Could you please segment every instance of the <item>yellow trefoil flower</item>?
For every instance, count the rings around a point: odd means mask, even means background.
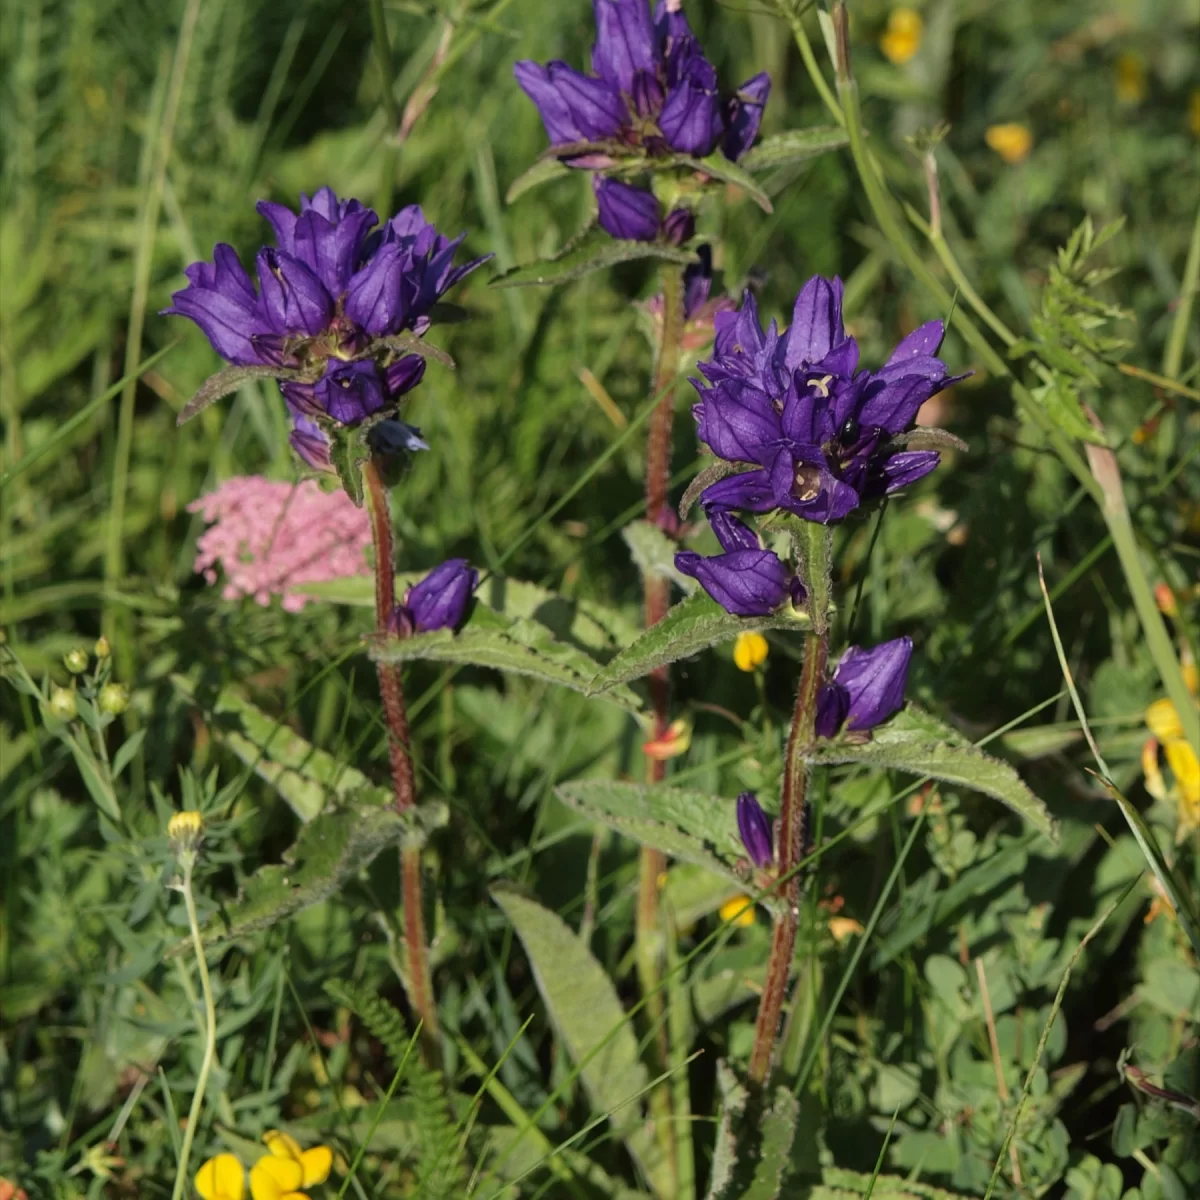
[[[985,143],[1006,162],[1011,165],[1019,164],[1027,158],[1032,148],[1033,138],[1029,128],[1024,124],[1013,122],[989,126],[985,132]]]
[[[769,650],[768,642],[762,634],[757,632],[743,632],[737,636],[734,644],[733,657],[736,665],[742,672],[752,672],[766,660]]]
[[[202,1200],[243,1200],[245,1193],[245,1172],[239,1160],[233,1154],[223,1153],[204,1162],[195,1176],[194,1185]]]
[[[290,1135],[273,1129],[263,1136],[269,1152],[257,1162],[250,1172],[250,1187],[253,1200],[308,1200],[299,1189],[322,1183],[328,1178],[333,1160],[332,1149],[322,1144],[304,1151]]]
[[[1138,104],[1147,96],[1147,74],[1145,64],[1139,55],[1127,50],[1118,56],[1115,66],[1115,90],[1118,101],[1123,104]]]
[[[900,7],[890,12],[886,32],[881,36],[879,44],[882,52],[893,64],[902,65],[910,61],[916,54],[920,46],[923,30],[923,20],[919,13],[910,8]]]
[[[739,894],[732,897],[723,904],[719,911],[719,918],[726,923],[731,923],[738,927],[749,927],[755,923],[755,910],[750,897],[744,894]]]

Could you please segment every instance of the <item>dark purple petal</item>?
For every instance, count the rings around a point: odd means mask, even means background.
[[[700,261],[687,267],[684,274],[684,310],[685,320],[689,320],[696,316],[708,299],[712,281],[712,259],[711,250],[708,245],[700,245],[696,252]]]
[[[669,145],[679,153],[701,157],[711,152],[720,133],[720,101],[715,70],[702,56],[696,55],[689,58],[683,75],[674,87],[669,88],[658,122],[659,128]]]
[[[347,209],[347,205],[356,201],[339,202],[338,198],[333,189],[326,185],[320,188],[311,199],[306,194],[301,193],[301,212],[314,211],[329,222],[334,223],[338,222]]]
[[[655,42],[648,5],[642,0],[593,0],[597,37],[591,58],[594,72],[625,94],[633,94],[635,74],[640,71],[652,75],[656,69]]]
[[[890,433],[899,433],[910,426],[922,405],[944,386],[940,380],[917,374],[890,380],[872,376],[866,387],[863,400],[857,414],[860,425],[880,428]]]
[[[599,176],[593,176],[592,183],[598,206],[600,226],[614,238],[637,241],[653,241],[657,238],[660,226],[661,210],[658,200],[650,193],[621,182]]]
[[[405,356],[385,368],[385,384],[389,398],[394,401],[417,386],[423,378],[428,361],[423,357],[415,354]]]
[[[728,461],[754,463],[764,466],[771,461],[784,432],[769,396],[752,386],[740,386],[726,382],[715,386],[702,393],[702,402],[693,407],[693,413],[697,422],[697,437],[711,448],[716,455]]]
[[[328,220],[313,208],[302,214],[295,224],[293,242],[295,255],[311,267],[333,296],[340,296],[358,265],[367,233],[378,222],[376,212],[363,207],[356,199],[346,202],[344,215],[335,223]]]
[[[680,246],[691,239],[695,231],[695,218],[691,211],[685,208],[678,208],[671,211],[663,222],[661,232],[664,240],[673,245]]]
[[[345,302],[345,315],[357,326],[373,336],[399,332],[404,326],[415,291],[416,281],[410,253],[396,244],[384,244],[375,254],[349,281]]]
[[[753,293],[745,291],[742,306],[737,312],[719,314],[715,321],[715,335],[714,349],[716,358],[737,354],[753,355],[763,347],[764,338]],[[702,371],[705,364],[700,364]]]
[[[678,552],[675,557],[675,567],[682,573],[697,579],[711,597],[731,614],[742,616],[768,615],[779,607],[789,596],[789,574],[784,564],[773,552],[766,550],[740,550],[709,558],[690,551]]]
[[[254,286],[232,247],[219,243],[214,250],[214,263],[198,262],[185,269],[190,285],[172,295],[172,305],[160,314],[184,316],[197,324],[218,353],[232,363],[244,365],[271,363],[275,360],[258,345],[256,339],[273,334],[274,330],[264,317]]]
[[[791,323],[781,343],[786,346],[783,357],[788,370],[795,370],[806,364],[815,363],[824,357],[845,338],[842,322],[842,307],[843,285],[838,277],[830,280],[815,275],[804,286],[796,298]]]
[[[841,728],[849,708],[850,698],[848,691],[838,684],[822,685],[818,693],[814,730],[817,736],[827,738],[835,737]]]
[[[571,121],[584,140],[602,140],[616,135],[627,119],[627,109],[618,90],[606,81],[583,75],[559,60],[547,64],[550,81],[567,107]]]
[[[887,361],[888,368],[915,358],[934,358],[944,335],[944,324],[939,320],[933,320],[916,328],[899,343]]]
[[[724,552],[732,552],[740,550],[757,550],[761,548],[758,536],[741,521],[730,513],[719,510],[709,515],[710,524]]]
[[[682,10],[682,0],[657,0],[654,16],[654,30],[664,59],[668,58],[673,50],[684,44],[694,41],[694,36],[686,17]]]
[[[293,235],[297,217],[291,209],[281,204],[261,199],[256,206],[256,211],[273,226],[278,248],[289,253],[293,251]]]
[[[792,490],[793,500],[787,507],[799,517],[821,524],[829,524],[842,520],[860,505],[862,497],[855,487],[834,475],[827,467],[812,468],[815,474],[798,479]]]
[[[412,453],[429,449],[418,428],[400,420],[389,418],[372,425],[368,433],[368,444],[372,452],[387,457],[396,455],[402,452]]]
[[[886,491],[890,493],[915,482],[931,472],[939,465],[940,456],[937,450],[922,450],[920,451],[905,451],[891,455],[883,465],[883,473],[886,479]]]
[[[289,437],[289,442],[296,454],[311,468],[318,471],[333,472],[330,456],[330,444],[327,437],[316,423],[300,412],[294,412],[294,427]]]
[[[566,144],[585,140],[565,100],[559,93],[547,68],[533,61],[526,60],[515,63],[514,74],[519,85],[533,101],[539,112],[551,144]]]
[[[331,360],[323,377],[313,387],[315,396],[323,411],[343,425],[354,425],[386,406],[388,401],[380,371],[374,361],[342,362]]]
[[[635,111],[642,117],[656,120],[662,108],[665,98],[665,92],[657,76],[648,71],[639,70],[634,75],[631,96]]]
[[[769,75],[764,71],[742,84],[726,104],[723,150],[727,158],[735,161],[750,148],[756,138],[770,90],[771,82]]]
[[[843,654],[834,673],[833,683],[845,689],[849,697],[845,723],[848,729],[858,731],[871,729],[886,720],[902,707],[913,643],[910,637],[901,637],[869,649],[850,647]]]
[[[451,559],[433,569],[423,580],[408,591],[404,605],[410,612],[414,629],[418,632],[426,632],[455,627],[460,623],[472,594],[478,583],[478,572],[464,559]]]
[[[301,335],[311,337],[325,331],[333,314],[334,300],[316,275],[306,264],[286,252],[264,247],[257,255],[257,265],[263,313],[270,328],[279,335]]]
[[[771,823],[753,793],[746,791],[737,796],[737,819],[740,837],[750,859],[755,866],[760,868],[768,866],[773,858],[773,836]]]
[[[779,506],[769,473],[765,470],[755,470],[725,477],[712,484],[701,493],[700,501],[706,512],[725,510],[745,510],[753,512],[765,512]]]

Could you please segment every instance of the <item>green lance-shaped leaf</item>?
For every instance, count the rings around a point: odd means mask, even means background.
[[[752,173],[795,164],[848,145],[848,137],[844,129],[838,126],[821,126],[807,129],[791,130],[765,136],[739,159],[739,166]]]
[[[391,803],[391,791],[371,784],[367,777],[301,737],[278,719],[267,714],[229,688],[221,691],[212,703],[209,714],[213,735],[261,778],[270,783],[301,820],[307,822],[317,817],[327,806],[354,799],[358,804],[383,806]],[[176,689],[189,700],[199,703],[193,684],[177,674],[171,678]]]
[[[820,739],[806,755],[808,761],[819,764],[854,763],[926,776],[980,791],[1001,801],[1051,840],[1057,841],[1057,827],[1041,800],[1037,798],[1010,765],[983,752],[955,730],[911,704],[872,731],[869,741],[857,742],[852,734],[829,740]]]
[[[178,414],[176,425],[181,426],[213,403],[239,389],[242,384],[254,379],[266,379],[311,382],[320,376],[320,367],[316,372],[275,366],[230,366],[210,376]]]
[[[778,1200],[783,1196],[800,1105],[789,1089],[781,1086],[761,1097],[753,1097],[724,1059],[717,1063],[718,1089],[721,1095],[721,1112],[714,1149],[710,1184],[706,1200]]]
[[[335,894],[354,875],[368,865],[383,849],[403,839],[422,844],[431,830],[445,824],[448,813],[443,802],[426,802],[400,815],[391,809],[354,804],[321,814],[303,826],[298,839],[284,855],[284,863],[262,867],[247,879],[237,902],[221,907],[202,933],[206,943],[223,942],[269,928],[297,912]],[[187,948],[183,941],[170,950],[173,955]]]
[[[770,198],[750,173],[740,165],[729,160],[719,150],[703,158],[679,157],[673,160],[677,164],[691,168],[719,181],[735,185],[745,191],[759,206],[765,213],[771,213],[773,209]]]
[[[712,871],[744,889],[747,882],[737,863],[746,857],[738,834],[735,804],[728,798],[659,784],[649,785],[601,780],[581,780],[561,784],[555,793],[566,805],[592,821],[604,824],[638,842]]]
[[[583,650],[557,640],[546,626],[532,619],[506,617],[477,602],[473,607],[466,621],[458,631],[443,630],[404,638],[375,638],[370,643],[370,655],[379,662],[399,662],[416,659],[475,665],[528,676],[589,695],[598,694],[592,685],[598,663]],[[604,698],[632,713],[641,709],[641,700],[627,687],[615,686],[604,690]]]
[[[452,370],[456,369],[456,362],[446,351],[409,332],[405,331],[394,335],[390,335],[375,339],[366,352],[358,357],[370,357],[378,346],[384,346],[403,355],[414,354],[427,359],[432,359]]]
[[[649,1075],[639,1056],[637,1036],[610,979],[586,946],[560,918],[531,899],[505,886],[494,887],[490,894],[511,921],[525,949],[537,987],[554,1028],[576,1065],[594,1112],[607,1115],[661,1196],[667,1194],[668,1164],[663,1161],[656,1139],[644,1120],[638,1097],[649,1086]]]
[[[604,666],[592,682],[591,691],[600,693],[646,675],[659,666],[691,656],[711,646],[733,639],[740,633],[776,629],[807,630],[809,617],[786,606],[777,613],[760,617],[739,617],[728,613],[708,595],[697,592],[669,610],[665,617]]]
[[[372,453],[366,438],[368,426],[364,425],[349,427],[325,422],[325,431],[330,443],[330,459],[345,492],[358,508],[363,508],[364,498],[362,478],[362,467],[371,457]]]
[[[498,288],[562,284],[579,278],[594,271],[625,262],[643,259],[651,259],[688,265],[699,261],[694,253],[671,245],[615,239],[598,228],[589,228],[554,257],[519,266],[491,280],[490,286]]]
[[[551,157],[542,157],[513,181],[505,195],[505,204],[512,204],[524,193],[547,182],[571,174],[571,168],[557,158]]]
[[[594,655],[608,657],[640,635],[640,623],[624,612],[589,600],[564,596],[539,585],[498,575],[488,575],[475,592],[475,601],[508,618],[528,618],[546,627],[557,640],[579,646]],[[328,602],[374,609],[374,579],[364,575],[296,585],[291,591]],[[401,596],[424,577],[427,572],[408,572],[396,575],[396,595]]]

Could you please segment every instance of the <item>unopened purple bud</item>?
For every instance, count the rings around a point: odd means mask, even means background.
[[[478,572],[463,559],[452,559],[436,567],[419,583],[409,590],[404,605],[410,616],[413,630],[421,633],[456,627],[461,621],[474,590],[478,583]]]
[[[758,868],[767,867],[773,861],[773,838],[771,824],[769,819],[752,792],[746,791],[737,796],[737,821],[741,839],[751,861]]]
[[[679,208],[671,211],[663,223],[662,230],[662,236],[668,243],[678,246],[683,244],[691,239],[695,231],[695,221],[692,212],[685,208]]]

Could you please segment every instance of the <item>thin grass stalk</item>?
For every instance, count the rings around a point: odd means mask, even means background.
[[[827,633],[814,631],[806,635],[803,664],[785,756],[778,859],[779,874],[783,881],[782,908],[775,919],[768,962],[757,1018],[749,1069],[750,1081],[760,1086],[765,1084],[771,1066],[795,944],[799,914],[800,889],[798,869],[805,852],[808,773],[805,754],[813,743],[818,691],[824,679],[828,648]]]
[[[1200,207],[1198,207],[1189,247],[1172,327],[1164,351],[1162,366],[1163,374],[1173,380],[1178,379],[1181,374],[1193,303],[1197,292],[1200,288]]]
[[[652,388],[656,403],[651,417],[646,454],[646,519],[655,523],[667,511],[674,409],[674,381],[677,373],[684,320],[682,268],[664,265],[661,271],[663,306]],[[660,976],[663,934],[659,922],[659,881],[666,866],[666,855],[654,848],[643,846],[639,858],[639,883],[635,934],[637,967],[642,994],[647,998],[649,1019],[654,1030],[658,1065],[664,1067],[670,1058],[669,1033]],[[653,741],[660,741],[669,731],[670,669],[665,665],[652,672],[648,679],[653,713]],[[677,1170],[677,1148],[669,1089],[662,1087],[651,1092],[651,1103],[662,1148]],[[643,576],[645,628],[656,625],[668,612],[670,583],[665,577],[648,573]],[[652,785],[665,779],[665,761],[647,756],[646,777]]]
[[[407,964],[406,984],[412,1006],[421,1022],[423,1054],[431,1067],[440,1063],[440,1039],[429,971],[427,942],[424,924],[420,847],[404,845],[401,852],[402,890]],[[375,599],[376,633],[385,636],[395,603],[394,552],[387,493],[377,464],[372,457],[362,466],[363,489],[371,524],[375,559]],[[415,779],[409,749],[410,739],[400,665],[378,662],[377,675],[389,738],[388,750],[395,809],[400,814],[415,805]]]

